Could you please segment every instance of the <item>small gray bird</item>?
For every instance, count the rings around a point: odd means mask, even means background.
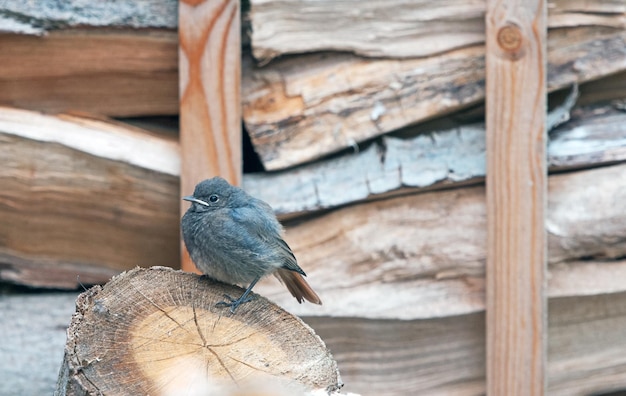
[[[187,196],[182,199],[192,203],[183,217],[181,222],[183,238],[191,258],[199,270],[210,277],[225,283],[234,284],[249,285],[240,298],[236,299],[225,295],[229,302],[219,302],[219,306],[228,306],[233,314],[238,306],[251,300],[248,296],[254,286],[263,276],[273,273],[282,281],[293,296],[301,303],[305,299],[313,303],[321,305],[321,300],[302,276],[307,276],[298,265],[292,250],[282,238],[282,228],[270,206],[263,201],[253,197],[240,188],[231,185],[225,180],[219,177],[201,181],[195,188],[193,196]]]

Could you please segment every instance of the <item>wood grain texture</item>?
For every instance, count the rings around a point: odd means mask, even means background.
[[[52,32],[42,37],[0,34],[0,51],[3,55],[3,60],[0,64],[0,104],[50,112],[79,111],[115,116],[178,114],[177,38],[175,32],[169,31],[94,29],[69,29],[64,31]]]
[[[485,310],[485,263],[487,256],[487,213],[484,187],[466,187],[409,195],[344,207],[315,218],[288,223],[285,237],[308,276],[307,280],[324,301],[324,306],[298,305],[278,282],[269,278],[254,288],[299,316],[330,316],[363,317],[375,319],[404,319],[429,318],[464,314]],[[624,273],[626,244],[626,164],[555,175],[549,178],[549,197],[545,223],[548,235],[548,255],[551,273],[549,294],[555,296],[585,295],[598,293],[603,287],[616,293],[625,287],[619,275]]]
[[[443,2],[390,0],[356,0],[339,2],[331,0],[303,1],[299,0],[250,0],[250,18],[252,22],[252,47],[254,56],[263,62],[284,54],[324,51],[346,51],[369,57],[398,57],[402,58],[428,56],[467,46],[485,43],[485,0],[450,0]],[[550,28],[590,25],[625,28],[624,5],[620,0],[602,1],[579,1],[557,0],[550,3],[548,22]]]
[[[484,46],[472,46],[421,59],[365,59],[348,54],[312,54],[282,59],[261,68],[253,66],[251,61],[244,62],[243,97],[243,117],[256,151],[267,170],[277,170],[308,162],[343,149],[355,147],[359,143],[412,124],[449,113],[483,100],[485,96]],[[582,27],[573,29],[557,29],[550,34],[547,75],[549,91],[626,70],[626,30],[592,27]]]
[[[492,0],[487,2],[486,27],[486,57],[487,227],[486,298],[487,372],[487,395],[544,395],[546,391],[547,313],[545,285],[547,249],[545,224],[547,211],[546,127],[547,97],[546,20],[547,4],[543,1]]]
[[[347,391],[360,392],[364,395],[405,395],[478,396],[486,393],[485,378],[485,319],[484,312],[451,317],[423,320],[370,320],[362,318],[308,317],[303,318],[326,342],[338,362]],[[547,393],[556,396],[582,396],[595,395],[626,389],[626,346],[623,342],[623,335],[626,331],[626,293],[590,297],[556,298],[549,301],[548,337]]]
[[[0,278],[13,282],[50,287],[75,287],[78,273],[83,283],[106,282],[115,272],[133,267],[138,260],[172,266],[178,259],[179,188],[180,158],[178,142],[167,137],[103,121],[66,116],[47,116],[31,111],[0,108],[0,152],[6,160],[0,171],[0,184],[11,187],[0,192],[0,217],[6,220],[0,228],[0,245],[4,255]],[[254,185],[253,195],[280,198],[269,203],[300,209],[299,200],[314,196],[315,184],[328,204],[343,206],[340,200],[348,197],[375,201],[338,209],[318,218],[302,218],[289,223],[287,238],[306,267],[315,288],[320,278],[327,286],[378,304],[368,286],[379,275],[391,280],[380,287],[416,287],[419,282],[421,305],[409,304],[416,296],[407,292],[405,306],[399,298],[398,309],[386,312],[391,316],[404,312],[412,318],[483,309],[482,298],[472,297],[472,282],[476,280],[481,295],[485,255],[485,233],[469,234],[464,230],[483,230],[486,226],[483,189],[466,188],[420,194],[425,188],[403,188],[390,191],[405,197],[382,200],[383,196],[351,195],[369,180],[357,172],[352,179],[341,179],[350,167],[335,168],[329,165],[326,171],[321,168],[313,186],[291,177],[280,179],[268,174],[249,183],[250,174],[244,178],[244,187]],[[623,114],[609,113],[570,121],[577,127],[552,137],[560,142],[560,155],[550,157],[584,166],[584,159],[605,167],[550,176],[551,195],[548,225],[551,263],[568,262],[584,257],[597,257],[597,277],[588,277],[595,294],[605,290],[619,290],[619,277],[612,278],[603,260],[612,260],[626,254],[623,241],[626,237],[624,164],[606,167],[612,160],[624,161]],[[433,165],[457,158],[458,162],[449,162],[451,187],[464,182],[453,179],[471,167],[463,161],[481,157],[466,133],[451,131],[451,135],[426,141],[425,146],[403,141],[394,155],[389,144],[384,161],[408,162],[419,148]],[[333,308],[339,312],[366,314],[369,303],[352,307],[348,303]],[[403,183],[427,171],[408,165],[403,166]],[[289,294],[277,284],[271,295],[289,305]],[[566,265],[557,277],[565,277],[570,270],[584,267]],[[370,265],[379,265],[389,272],[366,272]],[[569,287],[567,293],[588,293],[584,287]],[[348,270],[349,278],[326,276]],[[442,213],[439,220],[428,213]],[[450,253],[451,240],[457,251]],[[301,174],[306,179],[315,172]],[[381,230],[391,230],[388,238]],[[341,284],[351,278],[355,283]],[[371,169],[362,161],[362,169]]]
[[[340,366],[345,393],[361,391],[363,395],[484,395],[485,355],[484,313],[422,320],[375,320],[360,318],[308,317],[302,318],[325,342]],[[558,396],[585,396],[626,389],[623,335],[626,331],[626,293],[584,297],[550,299],[548,367],[549,379],[548,392]],[[66,330],[75,307],[76,293],[40,293],[35,295],[0,295],[0,311],[4,320],[0,322],[0,328],[4,337],[0,339],[0,348],[5,358],[0,359],[0,373],[6,379],[0,383],[1,394],[37,395],[53,394],[66,338]]]
[[[179,258],[179,188],[180,156],[176,140],[108,122],[70,116],[48,116],[24,110],[0,108],[0,153],[4,163],[0,172],[0,263],[0,279],[39,287],[76,288],[79,282],[86,284],[103,282],[122,270],[134,267],[139,262],[160,265],[176,266]]]
[[[179,3],[180,77],[180,140],[182,157],[181,180],[181,196],[191,195],[196,184],[205,179],[220,175],[236,186],[240,184],[242,176],[240,83],[241,65],[240,7],[239,0],[212,0],[198,1],[184,0]],[[187,254],[183,254],[183,268],[187,270],[195,269]],[[181,205],[182,213],[187,209],[187,205]]]
[[[304,323],[258,295],[232,315],[227,308],[215,307],[225,294],[236,295],[244,290],[195,275],[162,267],[153,267],[149,269],[135,269],[121,274],[102,287],[96,286],[79,296],[76,305],[77,310],[68,329],[64,361],[60,371],[57,392],[59,396],[82,394],[148,395],[199,394],[239,395],[255,392],[280,395],[303,395],[308,391],[318,390],[335,391],[342,385],[336,363],[321,339]]]

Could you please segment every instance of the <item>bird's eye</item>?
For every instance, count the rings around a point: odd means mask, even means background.
[[[209,196],[209,201],[213,203],[215,203],[219,201],[219,196],[215,194],[213,194]]]

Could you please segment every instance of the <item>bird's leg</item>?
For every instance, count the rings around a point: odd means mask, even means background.
[[[230,302],[220,301],[215,306],[224,307],[230,306],[230,311],[234,314],[236,309],[242,304],[247,302],[252,301],[253,297],[247,298],[252,289],[255,285],[260,279],[260,277],[256,277],[251,283],[239,299],[234,299],[228,295],[225,294],[224,297],[231,301]]]

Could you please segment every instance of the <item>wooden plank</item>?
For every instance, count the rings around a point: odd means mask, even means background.
[[[312,54],[278,60],[265,67],[254,67],[251,62],[244,62],[243,99],[243,117],[256,151],[267,170],[278,170],[311,161],[340,150],[354,148],[359,143],[412,124],[461,109],[484,99],[484,46],[473,46],[430,57],[413,59],[366,59],[348,54]],[[553,30],[550,35],[547,72],[549,89],[554,90],[626,70],[626,30],[592,27]]]
[[[3,59],[0,63],[0,104],[50,112],[79,111],[112,116],[127,117],[141,115],[169,115],[178,114],[177,37],[175,31],[159,30],[70,29],[62,31],[54,31],[42,37],[0,34],[0,49]]]
[[[241,129],[240,85],[241,61],[240,12],[240,0],[181,0],[179,4],[179,29],[180,51],[179,63],[180,79],[180,139],[182,160],[180,189],[182,196],[190,195],[197,183],[207,178],[219,175],[237,185],[241,183],[242,167],[241,148],[242,144]],[[182,268],[189,271],[195,268],[184,248]],[[181,213],[185,212],[188,205],[181,205]]]
[[[406,58],[429,56],[463,47],[485,43],[485,0],[450,0],[445,2],[390,0],[356,0],[339,2],[332,0],[305,1],[297,0],[250,0],[250,11],[253,56],[263,62],[284,54],[329,51],[353,52],[361,56]],[[570,26],[590,25],[623,28],[626,24],[623,15],[626,9],[622,0],[599,0],[585,1],[555,0],[550,3],[548,22],[550,28]]]
[[[547,4],[542,1],[492,0],[487,2],[486,29],[486,61],[487,193],[487,258],[486,273],[487,395],[544,395],[546,388],[547,318],[545,288],[546,256],[547,249],[545,223],[547,191],[546,150],[547,44],[546,20]]]

